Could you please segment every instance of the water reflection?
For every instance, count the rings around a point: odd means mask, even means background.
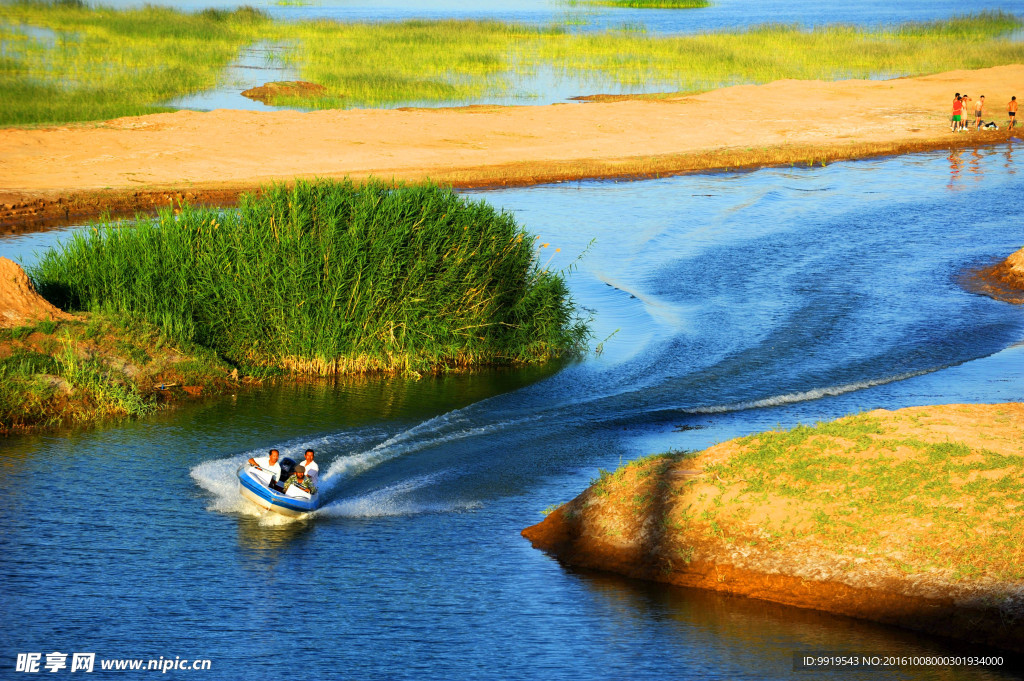
[[[963,165],[963,149],[950,149],[948,156],[949,166],[949,181],[947,188],[954,191],[959,189],[958,186]]]
[[[309,520],[297,520],[277,523],[275,516],[239,516],[237,526],[238,546],[244,552],[250,554],[250,560],[246,563],[276,561],[283,550],[290,548],[297,539],[306,535],[311,531],[313,523]]]
[[[982,172],[981,165],[982,156],[978,148],[970,149],[970,157],[968,161],[968,170],[971,174],[975,182],[979,182],[982,178],[981,177]]]
[[[944,656],[954,654],[974,656],[993,654],[1006,657],[1005,652],[981,649],[977,646],[958,646],[903,629],[769,602],[695,589],[632,580],[588,570],[566,568],[567,572],[586,586],[599,602],[610,629],[625,632],[651,621],[672,630],[672,635],[686,641],[687,649],[699,651],[691,660],[676,660],[693,674],[701,665],[706,668],[706,677],[725,678],[782,678],[792,671],[794,654],[832,653],[850,655]],[[977,680],[1020,679],[1019,669],[1008,663],[1001,671],[946,667],[938,677],[935,669],[903,669],[898,676],[904,679],[968,679]],[[813,678],[862,679],[879,679],[878,670],[856,670],[847,668],[831,672],[815,670]]]

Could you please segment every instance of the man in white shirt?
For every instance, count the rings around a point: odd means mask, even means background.
[[[305,474],[311,479],[314,485],[318,484],[319,472],[318,464],[314,460],[314,449],[307,449],[305,452],[305,461],[303,465],[305,470]]]
[[[265,471],[271,474],[271,484],[279,480],[281,475],[281,470],[278,463],[279,453],[277,449],[270,449],[268,457],[261,457],[257,458],[253,457],[248,460],[249,464]]]

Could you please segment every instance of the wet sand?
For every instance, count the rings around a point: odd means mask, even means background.
[[[484,106],[440,109],[372,110],[334,110],[314,112],[187,111],[63,126],[0,130],[0,223],[94,215],[104,208],[134,211],[183,200],[223,203],[263,183],[305,177],[376,177],[410,180],[430,179],[460,187],[505,186],[589,178],[654,176],[698,170],[830,162],[836,160],[996,142],[1007,139],[1005,104],[1024,80],[1024,64],[885,81],[852,80],[835,82],[783,80],[763,85],[744,85],[662,100],[630,100],[513,107]],[[947,123],[955,91],[987,96],[986,120],[996,119],[1002,131],[952,134]]]

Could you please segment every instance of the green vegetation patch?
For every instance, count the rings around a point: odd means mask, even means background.
[[[588,337],[587,325],[576,316],[563,276],[540,267],[537,255],[548,247],[521,229],[510,214],[430,184],[395,187],[374,181],[358,186],[350,182],[320,181],[268,187],[260,196],[243,195],[238,211],[182,207],[178,216],[167,210],[156,218],[98,226],[48,253],[30,273],[41,295],[66,308],[126,313],[157,325],[169,338],[201,344],[237,363],[274,366],[310,373],[425,372],[484,365],[540,362],[581,351]]]
[[[138,417],[155,411],[161,402],[181,396],[181,386],[190,386],[198,395],[206,388],[219,389],[226,385],[237,386],[238,368],[227,364],[212,351],[188,343],[173,343],[154,325],[143,320],[117,315],[91,314],[72,321],[51,322],[0,330],[0,435],[14,431],[122,417]],[[244,379],[252,374],[243,367]],[[166,384],[170,390],[159,389]]]
[[[571,510],[595,513],[591,526],[610,536],[641,534],[660,527],[659,544],[672,556],[720,545],[741,545],[767,553],[792,553],[794,561],[810,554],[824,568],[876,570],[879,566],[907,574],[930,575],[954,581],[980,577],[1011,581],[1024,579],[1024,526],[1018,521],[1024,505],[1024,458],[946,439],[947,422],[926,417],[919,409],[908,416],[857,415],[825,423],[751,435],[697,454],[671,452],[638,459],[613,472],[601,470],[593,481],[582,506],[570,504]],[[967,422],[973,437],[983,436],[991,428],[992,441],[1004,442],[1020,435],[1004,426],[1007,418],[981,411]]]
[[[12,125],[96,120],[173,110],[160,105],[181,96],[213,88],[243,47],[257,40],[258,30],[269,22],[261,12],[248,7],[229,12],[213,9],[193,14],[151,5],[129,9],[93,8],[77,2],[24,2],[0,3],[0,89],[4,99],[0,111],[0,125]]]
[[[985,573],[1004,580],[1024,578],[1024,534],[1016,519],[1024,505],[1024,460],[955,442],[928,442],[912,437],[890,437],[878,419],[860,415],[812,427],[800,426],[789,431],[761,433],[738,441],[739,449],[727,462],[705,468],[720,481],[723,492],[734,484],[744,504],[775,503],[779,500],[813,512],[801,522],[794,517],[788,529],[775,522],[765,522],[763,529],[770,533],[786,530],[791,538],[810,536],[843,554],[873,559],[881,556],[912,573],[949,568],[957,577]],[[895,549],[879,554],[878,548],[889,534],[900,538]]]

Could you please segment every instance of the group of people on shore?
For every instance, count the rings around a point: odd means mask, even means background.
[[[312,495],[317,493],[316,483],[318,478],[319,468],[314,459],[315,455],[314,450],[308,448],[305,452],[305,463],[295,465],[293,473],[283,482],[283,486],[277,487],[280,483],[281,468],[278,462],[280,452],[276,449],[271,449],[266,457],[253,458],[248,459],[248,463],[271,474],[271,487],[285,494],[292,484]]]
[[[972,108],[970,104],[973,100],[973,116],[976,130],[980,130],[984,124],[982,118],[984,114],[985,96],[981,95],[975,102],[968,94],[955,93],[951,122],[951,131],[956,132],[970,130],[969,118]],[[1008,127],[1013,130],[1016,123],[1017,101],[1014,95],[1006,106],[1009,120]],[[990,122],[987,126],[995,126],[994,122]]]

